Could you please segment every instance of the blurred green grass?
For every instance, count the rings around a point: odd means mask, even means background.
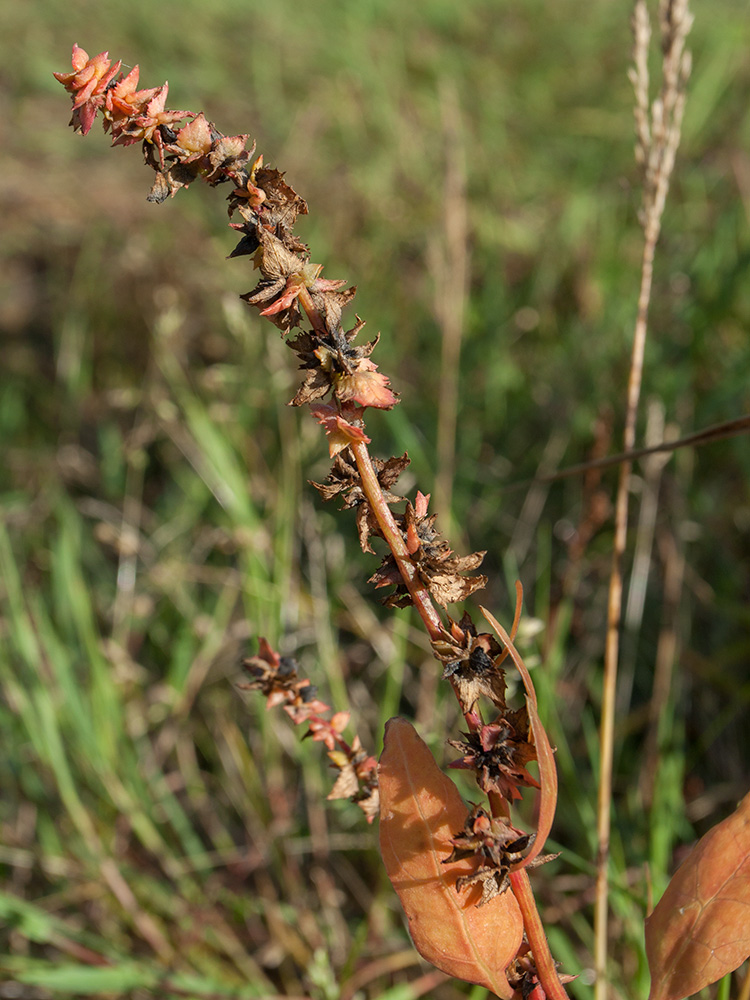
[[[584,998],[590,959],[597,715],[611,534],[606,521],[577,553],[573,544],[589,513],[580,480],[503,493],[547,463],[563,466],[589,457],[597,441],[618,449],[639,266],[638,183],[632,155],[628,4],[367,1],[97,4],[44,1],[0,11],[2,166],[0,569],[0,718],[5,739],[0,808],[0,997],[417,996],[420,971],[377,857],[375,833],[347,808],[323,801],[331,783],[319,751],[234,688],[240,658],[261,634],[300,659],[324,697],[342,705],[347,688],[361,735],[377,753],[384,720],[397,711],[415,715],[436,753],[458,725],[422,638],[407,616],[382,613],[364,581],[376,564],[359,553],[352,524],[321,504],[305,481],[326,475],[325,448],[314,422],[284,405],[298,382],[278,333],[237,301],[255,282],[244,261],[225,261],[233,243],[218,193],[193,189],[158,209],[144,202],[150,181],[136,150],[111,150],[97,127],[85,141],[66,130],[69,102],[51,72],[67,69],[72,42],[140,66],[145,87],[169,80],[171,106],[201,109],[226,133],[248,131],[311,205],[299,229],[328,274],[358,284],[357,310],[382,337],[378,360],[404,398],[394,413],[369,420],[377,454],[411,452],[410,487],[431,491],[436,483],[442,329],[435,302],[448,246],[446,177],[463,157],[469,279],[458,393],[452,536],[458,548],[489,548],[490,588],[481,601],[509,617],[513,579],[523,579],[529,612],[545,629],[526,642],[558,752],[562,795],[555,835],[564,857],[536,880],[556,954],[583,977],[570,990]],[[725,814],[747,782],[750,450],[740,438],[676,457],[662,471],[644,609],[626,631],[613,852],[613,975],[620,997],[646,995],[641,925],[650,889],[660,893],[682,845]],[[694,63],[681,149],[660,243],[644,391],[684,432],[749,411],[749,24],[743,2],[695,2]],[[648,810],[638,790],[660,631],[677,634],[678,658],[653,763],[656,793]],[[664,601],[664,579],[677,551],[687,561],[677,608]],[[459,984],[432,985],[434,996],[479,995]]]

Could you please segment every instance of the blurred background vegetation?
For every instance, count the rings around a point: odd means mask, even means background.
[[[298,230],[327,274],[359,285],[356,310],[382,338],[376,359],[403,397],[399,408],[368,420],[375,454],[411,454],[405,487],[434,493],[457,550],[486,549],[491,582],[481,601],[507,622],[515,578],[527,588],[523,648],[534,671],[562,771],[555,839],[563,857],[535,876],[555,955],[580,979],[569,987],[577,998],[589,993],[598,711],[615,472],[510,490],[535,475],[619,450],[640,261],[639,184],[633,156],[628,2],[391,0],[110,2],[39,0],[0,11],[1,194],[0,547],[0,997],[390,997],[485,995],[431,973],[413,952],[376,850],[376,832],[354,807],[324,801],[332,781],[319,748],[237,688],[240,661],[260,634],[298,658],[326,701],[351,709],[364,742],[377,754],[387,717],[408,714],[441,759],[460,722],[415,621],[379,608],[365,580],[378,563],[359,552],[351,518],[323,505],[306,481],[326,476],[324,437],[309,416],[286,407],[299,380],[277,331],[237,299],[255,284],[246,258],[225,261],[234,244],[219,191],[192,188],[159,208],[145,202],[151,181],[137,148],[111,150],[97,123],[85,141],[68,130],[69,100],[51,73],[68,69],[72,42],[140,66],[143,87],[170,80],[169,106],[203,111],[226,133],[248,132],[311,205]],[[746,792],[750,640],[750,447],[739,437],[636,467],[620,699],[613,864],[613,992],[620,997],[646,996],[642,919],[686,848]],[[693,67],[679,159],[658,250],[640,440],[695,430],[750,410],[750,23],[746,1],[694,0]]]

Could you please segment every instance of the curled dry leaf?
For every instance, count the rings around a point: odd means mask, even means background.
[[[698,843],[674,875],[663,896],[646,923],[646,947],[652,982],[649,1000],[680,1000],[697,992],[737,968],[750,954],[750,792],[732,815],[709,831]]]
[[[483,986],[507,1000],[513,995],[504,971],[517,954],[522,939],[523,923],[518,903],[509,890],[478,909],[479,892],[459,895],[456,889],[456,878],[473,874],[476,860],[467,859],[446,865],[442,862],[453,852],[452,838],[463,826],[468,812],[453,782],[439,769],[426,745],[407,721],[398,718],[390,720],[386,726],[384,750],[379,763],[380,813],[380,846],[386,869],[408,919],[410,934],[419,953],[443,972],[463,980]]]
[[[510,636],[503,627],[488,610],[482,607],[482,613],[504,645],[514,664],[520,673],[526,693],[526,705],[537,755],[541,788],[540,794],[536,835],[533,847],[519,867],[529,867],[541,853],[552,827],[557,803],[557,773],[553,749],[538,713],[536,693],[531,677]],[[517,589],[519,605],[521,596],[519,583]]]

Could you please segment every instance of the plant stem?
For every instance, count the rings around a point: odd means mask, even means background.
[[[444,630],[442,622],[432,602],[429,592],[420,579],[417,569],[409,554],[403,537],[383,496],[366,444],[359,441],[350,443],[350,448],[354,455],[360,476],[362,488],[397,564],[415,606],[420,614],[431,639],[436,640],[443,637]]]
[[[365,442],[351,442],[350,448],[355,457],[363,491],[381,529],[383,536],[393,555],[406,586],[431,638],[436,641],[444,636],[443,623],[435,608],[428,590],[421,581],[416,567],[408,551],[402,534],[384,497]],[[315,306],[308,289],[304,286],[299,295],[299,300],[316,333],[324,336],[327,332],[324,320]]]
[[[556,968],[536,905],[526,868],[509,874],[512,890],[519,905],[523,917],[525,933],[533,955],[540,982],[547,997],[553,1000],[568,1000],[567,994],[559,979]]]
[[[608,874],[611,816],[613,751],[617,676],[622,605],[622,565],[627,539],[628,502],[632,462],[627,460],[620,467],[615,515],[615,529],[608,602],[608,614],[602,698],[597,825],[598,842],[595,917],[595,944],[596,1000],[605,1000],[608,941]],[[623,451],[630,452],[634,447],[638,406],[642,379],[649,303],[651,294],[655,248],[659,226],[647,229],[642,261],[641,279],[628,385]]]
[[[636,160],[644,169],[644,196],[641,220],[644,236],[641,276],[628,386],[623,451],[629,454],[634,448],[637,413],[641,388],[649,306],[653,277],[653,264],[664,208],[679,142],[686,87],[691,65],[690,54],[683,48],[693,20],[687,0],[680,3],[669,0],[659,5],[662,58],[662,82],[659,98],[649,106],[648,52],[651,32],[646,0],[636,0],[633,17],[634,37],[634,66],[630,77],[635,89]],[[615,515],[615,534],[609,592],[600,738],[600,767],[597,818],[598,849],[594,928],[595,1000],[606,1000],[607,989],[606,966],[608,943],[608,873],[611,816],[615,705],[622,601],[622,565],[627,538],[628,494],[633,461],[627,459],[620,467]]]
[[[615,532],[608,602],[608,615],[604,670],[600,740],[600,767],[597,821],[598,849],[595,912],[595,968],[597,973],[595,992],[597,1000],[606,1000],[608,936],[608,877],[611,813],[615,707],[623,588],[622,565],[627,539],[629,488],[633,462],[627,460],[620,467],[615,515]],[[628,386],[626,420],[622,450],[627,453],[634,449],[636,422],[642,379],[649,304],[651,295],[654,257],[659,228],[658,222],[646,227],[637,313]]]
[[[356,461],[362,490],[378,523],[383,537],[390,549],[414,604],[432,640],[443,639],[445,629],[428,590],[424,585],[401,532],[385,499],[365,441],[351,441],[349,447]],[[527,871],[523,869],[509,874],[511,886],[522,914],[526,936],[533,955],[540,982],[548,998],[552,1000],[568,1000],[567,994],[559,979],[531,887]],[[325,321],[316,308],[309,290],[304,286],[299,295],[299,301],[314,329],[320,335],[326,335]],[[507,815],[507,805],[500,796],[490,794],[490,801],[493,815]],[[520,613],[521,600],[519,594],[513,630],[514,635]],[[476,720],[467,716],[470,729],[476,729]],[[510,637],[503,635],[507,645],[511,642]]]

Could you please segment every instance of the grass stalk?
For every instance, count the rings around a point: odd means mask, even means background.
[[[612,794],[612,770],[614,751],[614,733],[623,585],[623,562],[627,541],[628,502],[632,462],[626,461],[620,466],[615,511],[615,532],[610,575],[601,716],[599,757],[600,767],[597,804],[597,866],[595,920],[595,944],[596,1000],[606,1000],[606,974],[608,947],[609,858]],[[647,238],[644,248],[639,298],[628,387],[624,451],[633,449],[642,376],[647,327],[648,306],[651,292],[655,243]]]
[[[667,193],[679,142],[686,86],[692,64],[683,44],[693,22],[686,0],[671,0],[660,5],[659,11],[663,58],[661,92],[649,108],[648,54],[651,32],[646,0],[636,0],[632,21],[634,37],[633,66],[630,76],[635,92],[636,160],[645,172],[641,221],[644,235],[639,290],[627,390],[623,450],[627,454],[634,449],[652,288],[654,260]],[[609,587],[599,751],[599,778],[597,802],[597,867],[594,927],[595,1000],[607,1000],[607,982],[610,835],[612,804],[612,771],[623,587],[623,565],[627,542],[629,495],[632,461],[627,459],[620,467],[615,507],[615,528]]]

